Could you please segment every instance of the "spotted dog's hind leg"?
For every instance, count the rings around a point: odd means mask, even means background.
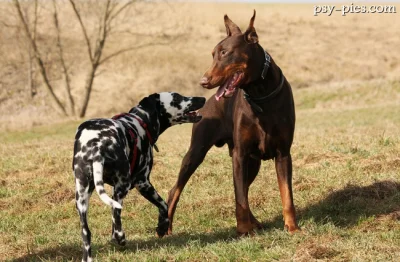
[[[79,214],[82,232],[81,232],[83,243],[83,255],[82,262],[92,262],[91,249],[91,233],[88,226],[87,220],[87,216],[89,205],[89,199],[95,187],[93,181],[89,181],[88,177],[81,172],[80,169],[75,170],[76,194],[76,207]]]
[[[125,234],[123,230],[122,231],[121,212],[123,210],[116,208],[112,208],[112,239],[116,241],[119,245],[124,246],[126,243]],[[122,205],[124,197],[126,196],[129,191],[131,184],[125,181],[123,181],[119,180],[116,184],[113,189],[113,199]],[[119,176],[118,172],[116,175]],[[128,166],[127,170],[128,168],[129,170],[129,164]]]
[[[158,207],[159,211],[158,225],[156,229],[157,234],[159,237],[163,237],[166,233],[168,229],[169,224],[168,213],[168,208],[166,203],[160,196],[155,189],[151,183],[147,180],[146,182],[141,181],[136,184],[135,185],[136,189],[140,192],[140,194],[153,204]]]

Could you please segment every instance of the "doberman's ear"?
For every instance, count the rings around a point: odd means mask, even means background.
[[[227,34],[227,36],[230,36],[240,34],[242,33],[240,29],[236,24],[231,21],[227,15],[225,15],[224,18],[225,25]]]
[[[258,41],[258,36],[254,27],[254,22],[256,14],[256,13],[255,9],[252,17],[250,20],[249,26],[246,31],[244,35],[245,39],[245,41],[251,44],[257,43]]]

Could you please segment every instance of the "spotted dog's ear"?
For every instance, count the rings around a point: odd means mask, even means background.
[[[159,111],[159,102],[160,98],[159,94],[155,93],[151,95],[147,97],[146,97],[139,102],[139,105],[140,107],[151,115],[154,113],[158,113],[156,112]]]

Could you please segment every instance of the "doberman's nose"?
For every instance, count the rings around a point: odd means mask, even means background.
[[[209,78],[205,77],[202,77],[200,80],[200,85],[204,87],[207,87],[209,84]]]

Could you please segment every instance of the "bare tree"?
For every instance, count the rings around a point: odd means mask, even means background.
[[[56,29],[57,39],[57,45],[59,57],[60,57],[60,61],[63,72],[62,72],[64,77],[65,83],[66,98],[69,110],[71,114],[71,115],[75,115],[75,103],[71,93],[70,77],[68,69],[66,63],[64,53],[64,51],[61,39],[61,30],[59,24],[58,14],[57,9],[56,2],[57,1],[53,0],[53,7],[54,11],[53,16],[54,24]]]
[[[32,49],[31,45],[28,45],[28,84],[30,96],[31,98],[35,96],[37,94],[36,83],[34,77],[35,66],[34,65],[34,54],[32,54]],[[38,0],[35,0],[34,3],[33,25],[32,34],[31,38],[32,37],[35,42],[36,40],[37,31],[38,5]]]
[[[19,18],[22,24],[27,38],[33,51],[35,59],[39,68],[41,76],[42,76],[44,84],[52,99],[56,107],[62,114],[66,116],[68,115],[64,107],[59,98],[55,95],[54,89],[49,80],[48,76],[43,60],[36,43],[35,39],[32,34],[27,21],[24,16],[22,12],[21,6],[18,0],[14,0],[14,4]]]
[[[63,45],[62,32],[60,24],[60,18],[56,1],[52,0],[53,6],[53,21],[56,32],[56,43],[62,77],[64,81],[64,93],[65,97],[58,95],[54,92],[55,88],[49,76],[49,70],[45,68],[44,57],[40,50],[38,45],[36,28],[37,24],[37,0],[35,0],[35,16],[33,28],[29,28],[29,23],[23,13],[21,7],[19,0],[13,0],[14,5],[28,41],[44,84],[56,108],[65,116],[70,115],[75,116],[84,117],[87,111],[93,87],[95,77],[100,66],[120,54],[152,45],[156,45],[165,44],[165,41],[153,41],[132,46],[126,46],[106,56],[103,55],[106,42],[115,30],[113,28],[118,26],[115,20],[125,12],[137,1],[133,0],[122,1],[116,0],[108,0],[100,1],[103,5],[99,14],[99,21],[97,25],[95,34],[89,30],[83,19],[84,14],[75,0],[69,0],[70,5],[77,20],[83,37],[89,63],[89,67],[87,69],[85,82],[83,88],[82,102],[80,106],[76,106],[75,100],[71,92],[71,74],[68,67],[68,63],[65,54],[65,46]],[[97,6],[100,3],[96,2]]]

